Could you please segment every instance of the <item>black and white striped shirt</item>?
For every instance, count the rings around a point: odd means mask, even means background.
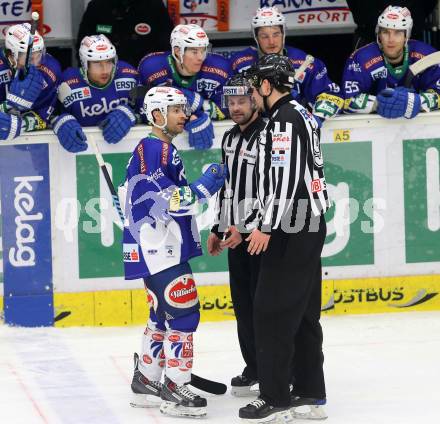
[[[222,141],[222,160],[228,167],[229,174],[224,186],[220,191],[218,195],[216,207],[216,217],[215,224],[212,231],[218,233],[223,233],[229,225],[235,225],[240,232],[245,232],[246,228],[244,224],[247,216],[251,215],[254,208],[258,205],[257,200],[257,192],[255,170],[258,151],[258,141],[262,131],[266,125],[265,121],[261,117],[257,117],[254,121],[247,126],[242,133],[238,124],[234,126],[229,130],[225,132]]]
[[[329,208],[330,204],[326,187],[319,133],[316,122],[311,114],[294,100],[290,95],[286,95],[277,101],[270,110],[268,122],[260,137],[257,167],[257,176],[259,207],[257,214],[259,223],[258,227],[266,233],[279,228],[284,229],[295,223],[295,219],[301,212],[303,219],[321,215]]]

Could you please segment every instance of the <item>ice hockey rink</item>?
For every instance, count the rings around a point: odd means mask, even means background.
[[[191,419],[166,417],[156,409],[136,409],[129,406],[132,371],[132,353],[139,348],[142,327],[88,328],[13,328],[0,325],[0,424],[64,423],[81,424],[152,423],[182,423]],[[438,407],[440,397],[440,312],[414,312],[410,313],[322,317],[325,339],[325,365],[328,400],[326,411],[330,417],[324,422],[338,424],[434,424],[439,422]],[[205,377],[228,383],[231,377],[242,370],[242,362],[237,340],[234,321],[212,323],[202,323],[195,339],[196,358],[194,372]],[[219,424],[239,422],[238,409],[250,398],[233,398],[229,393],[222,396],[208,395],[208,416],[200,421]]]

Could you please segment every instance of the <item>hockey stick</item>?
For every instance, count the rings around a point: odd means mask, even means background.
[[[409,88],[411,84],[414,77],[424,71],[428,68],[435,65],[440,65],[440,51],[437,51],[426,56],[409,66],[408,72],[405,78],[404,87]]]
[[[106,165],[102,155],[99,150],[95,139],[93,135],[89,135],[89,138],[88,138],[93,149],[99,166],[103,174],[108,187],[112,197],[113,204],[117,211],[121,221],[121,229],[123,229],[124,222],[125,218],[124,219],[124,214],[121,208],[119,198],[116,191],[113,183],[110,176]]]
[[[194,374],[191,374],[191,380],[189,384],[198,389],[212,394],[220,395],[225,394],[227,390],[227,386],[222,383],[210,380],[204,378]]]
[[[32,52],[34,41],[34,37],[38,24],[39,16],[38,12],[34,11],[31,16],[32,18],[30,33],[30,38],[27,49],[26,53],[24,69],[23,73],[20,74],[21,79],[25,79],[24,78],[27,74],[29,70],[30,65],[32,56]]]
[[[304,81],[304,72],[308,66],[312,64],[313,63],[315,58],[311,55],[307,55],[300,67],[295,70],[294,80],[300,82]]]
[[[133,87],[129,92],[129,102],[132,107],[136,107],[135,106],[137,102],[140,98],[144,99],[145,95],[150,87],[142,85],[138,85],[140,86]]]
[[[102,155],[99,150],[94,136],[89,134],[88,138],[93,149],[99,166],[103,174],[108,187],[112,196],[113,204],[117,211],[121,220],[122,226],[123,226],[125,218],[121,208],[118,196]],[[191,373],[191,380],[189,384],[198,389],[207,392],[218,395],[224,394],[228,388],[225,384],[206,379]]]

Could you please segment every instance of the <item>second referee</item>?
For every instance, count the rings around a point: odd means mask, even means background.
[[[249,242],[243,241],[248,235],[244,225],[246,217],[250,215],[256,203],[257,194],[255,168],[258,150],[258,139],[265,125],[257,110],[256,102],[252,97],[252,88],[247,80],[242,75],[238,74],[228,80],[223,89],[223,107],[228,108],[231,119],[237,124],[224,133],[222,144],[222,160],[227,166],[229,174],[224,186],[219,193],[216,210],[216,222],[208,239],[208,253],[217,256],[224,248],[228,248],[228,259],[231,295],[236,318],[239,343],[243,358],[246,365],[242,373],[231,380],[231,394],[238,396],[256,395],[250,389],[257,381],[257,371],[253,316],[253,305],[260,263],[260,255],[250,255],[247,250]]]

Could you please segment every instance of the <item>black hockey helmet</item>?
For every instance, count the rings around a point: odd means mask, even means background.
[[[245,72],[245,77],[248,79],[252,86],[259,88],[263,80],[266,79],[276,87],[285,86],[283,87],[293,88],[294,84],[294,78],[295,72],[292,63],[288,57],[277,54],[269,54],[261,57],[258,62]]]
[[[225,83],[223,87],[222,102],[222,107],[227,109],[227,100],[229,96],[251,96],[252,94],[253,88],[248,79],[242,74],[236,74],[228,79],[226,83]]]

